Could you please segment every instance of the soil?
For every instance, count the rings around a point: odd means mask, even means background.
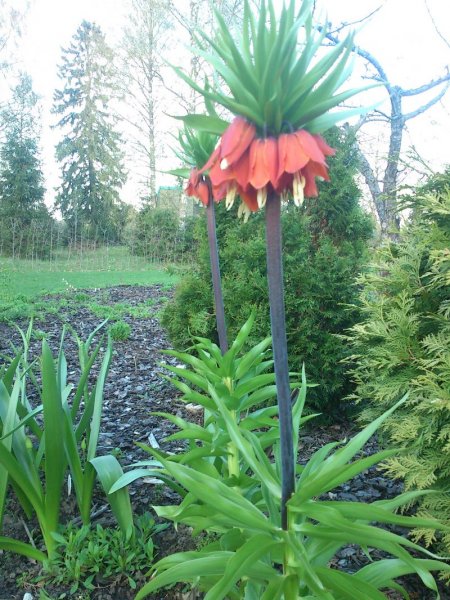
[[[131,327],[131,334],[125,342],[115,342],[113,359],[105,387],[102,423],[98,447],[98,455],[114,452],[123,466],[150,458],[135,442],[152,445],[159,444],[162,449],[175,452],[181,448],[180,442],[166,442],[165,438],[176,431],[175,425],[160,417],[151,414],[156,411],[170,412],[191,420],[198,420],[201,415],[195,407],[183,404],[178,391],[163,377],[162,361],[174,364],[176,359],[161,353],[171,346],[158,320],[157,315],[168,295],[167,289],[156,285],[149,287],[120,286],[104,290],[87,290],[82,293],[92,301],[103,305],[126,304],[136,306],[152,300],[152,315],[147,318],[124,317]],[[40,568],[24,557],[0,551],[0,600],[37,600],[40,592],[33,581]],[[63,325],[68,322],[84,340],[101,321],[85,304],[81,306],[74,296],[57,315],[49,314],[44,321],[35,321],[34,328],[43,332],[55,354],[58,349]],[[329,494],[329,498],[369,502],[397,495],[401,490],[401,484],[390,480],[373,468]],[[129,487],[134,511],[137,515],[151,510],[151,506],[176,502],[175,494],[165,487],[140,478]],[[355,429],[351,422],[337,425],[311,428],[303,435],[299,454],[305,460],[318,448],[327,442],[348,438]],[[89,595],[70,594],[69,589],[45,587],[52,598],[64,598],[103,600],[126,600],[134,597],[134,593],[125,582],[116,582],[97,589]],[[196,546],[187,528],[170,526],[155,536],[157,558]],[[23,517],[13,498],[10,498],[2,534],[28,541]],[[368,561],[360,548],[351,546],[343,549],[333,560],[336,567],[352,573]],[[12,345],[21,346],[20,333],[11,325],[0,323],[0,367],[3,355],[12,355]],[[67,333],[64,344],[70,377],[75,382],[78,374],[77,345],[72,336]],[[99,492],[95,497],[94,512],[99,514],[93,521],[106,525],[113,523],[102,496]],[[412,599],[423,600],[434,597],[414,577],[406,581]],[[195,598],[173,589],[166,592],[149,596],[155,600],[170,600]],[[67,498],[63,507],[63,519],[72,519],[75,505],[72,498]],[[33,338],[30,350],[31,357],[40,352],[41,340]],[[372,438],[363,453],[370,454],[377,450],[377,442]],[[441,599],[450,598],[448,590],[441,590]],[[24,322],[18,325],[26,330],[28,323]],[[146,580],[144,574],[138,584]]]

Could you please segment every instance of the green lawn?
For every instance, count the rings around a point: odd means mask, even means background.
[[[0,294],[0,300],[14,299],[18,295],[32,299],[40,295],[48,293],[58,293],[74,289],[87,289],[108,287],[118,285],[148,285],[158,283],[170,285],[174,284],[177,278],[165,271],[150,266],[147,271],[140,272],[126,271],[88,271],[82,272],[64,271],[56,272],[34,271],[27,272],[11,271],[3,273],[3,278],[0,274],[0,280],[3,285]]]
[[[73,255],[61,252],[58,256],[50,261],[13,260],[0,257],[0,320],[8,314],[14,314],[20,305],[38,303],[42,294],[53,294],[81,289],[102,288],[119,285],[142,285],[161,284],[170,286],[176,283],[178,278],[173,268],[150,264],[140,257],[131,256],[125,248],[103,248]]]

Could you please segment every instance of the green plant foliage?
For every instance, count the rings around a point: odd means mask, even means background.
[[[166,527],[165,525],[156,525],[150,514],[146,513],[136,518],[135,536],[125,540],[120,529],[104,528],[99,523],[96,527],[84,526],[80,528],[70,524],[61,531],[54,535],[57,545],[54,558],[45,567],[42,581],[44,585],[59,585],[70,586],[70,595],[81,589],[94,590],[97,585],[120,584],[126,581],[132,589],[136,589],[137,581],[152,564],[154,555],[154,544],[152,536]]]
[[[161,262],[178,261],[182,256],[191,252],[192,248],[192,224],[191,219],[187,219],[185,223],[181,223],[178,213],[174,209],[157,208],[147,205],[137,214],[134,234],[130,240],[130,250],[137,255]]]
[[[349,378],[345,376],[345,368],[340,362],[346,355],[345,343],[336,336],[357,321],[357,309],[349,309],[347,305],[355,303],[357,292],[354,286],[355,277],[366,260],[366,243],[372,232],[371,222],[358,206],[359,191],[353,179],[356,163],[352,148],[352,141],[342,132],[335,130],[327,138],[329,143],[338,148],[337,156],[330,159],[331,182],[321,185],[319,198],[309,200],[299,209],[291,205],[284,207],[282,214],[286,312],[289,350],[292,368],[297,369],[305,362],[309,379],[320,385],[311,392],[310,406],[329,414],[342,410],[339,399],[351,390]],[[227,213],[222,205],[217,206],[217,231],[227,324],[232,337],[252,309],[256,312],[257,335],[269,335],[269,311],[266,278],[266,255],[264,217],[258,213],[245,224],[238,222],[232,212]],[[174,299],[164,308],[163,321],[176,347],[188,347],[191,335],[214,336],[215,322],[212,293],[210,283],[210,264],[204,223],[200,222],[197,231],[200,247],[195,267],[184,277],[176,289]]]
[[[12,488],[26,516],[30,518],[34,515],[37,519],[47,555],[35,546],[0,536],[0,549],[11,551],[42,561],[52,557],[55,551],[54,535],[60,523],[60,510],[63,487],[69,472],[82,522],[86,525],[90,523],[93,491],[96,475],[104,487],[108,500],[124,537],[128,538],[133,535],[133,520],[127,489],[123,488],[113,495],[108,493],[110,486],[124,473],[114,456],[96,457],[103,400],[103,391],[112,353],[111,340],[106,343],[101,361],[99,354],[104,343],[102,338],[94,347],[93,339],[104,323],[91,333],[85,343],[74,333],[78,348],[80,376],[75,386],[67,381],[68,368],[63,348],[65,329],[62,334],[59,351],[55,360],[45,338],[42,342],[42,351],[38,361],[29,362],[28,356],[32,329],[31,322],[27,332],[22,332],[23,347],[10,362],[0,367],[0,527],[3,519],[7,492]],[[91,370],[98,357],[99,369],[95,379],[90,378]],[[39,398],[40,405],[33,406],[30,400],[33,394]]]
[[[193,369],[170,366],[170,370],[182,379],[173,381],[183,392],[185,401],[198,403],[205,408],[205,421],[203,427],[172,415],[165,415],[181,429],[172,439],[187,439],[191,445],[187,451],[178,455],[171,455],[147,447],[154,458],[147,467],[127,474],[117,481],[110,491],[114,493],[132,480],[149,474],[168,483],[181,494],[182,502],[177,506],[154,506],[158,515],[192,527],[195,533],[205,533],[211,540],[194,552],[181,552],[162,559],[153,568],[153,578],[137,593],[136,600],[141,600],[162,587],[183,581],[205,593],[205,600],[275,599],[294,600],[302,599],[341,600],[382,599],[387,597],[381,590],[398,590],[408,600],[407,591],[394,580],[407,573],[417,573],[425,586],[438,594],[436,583],[429,571],[437,570],[450,571],[450,567],[405,537],[375,525],[388,523],[410,528],[416,526],[449,530],[436,520],[398,515],[394,512],[424,492],[410,492],[393,499],[370,503],[322,500],[330,491],[379,462],[395,455],[397,450],[385,450],[369,457],[359,457],[363,446],[389,416],[405,402],[405,397],[346,443],[331,443],[317,450],[305,465],[297,465],[295,490],[287,504],[288,516],[286,529],[281,528],[281,456],[279,429],[275,410],[258,408],[258,403],[276,393],[271,361],[266,361],[264,355],[270,339],[263,340],[246,352],[242,349],[253,323],[252,317],[244,325],[227,353],[222,356],[218,346],[205,339],[196,340],[195,353],[170,353]],[[352,574],[342,572],[329,565],[337,551],[348,544],[385,551],[389,558],[372,562]],[[307,385],[304,373],[301,386],[292,411],[295,453],[299,447],[299,437]],[[412,557],[410,550],[418,552],[423,558]]]
[[[423,489],[431,487],[440,492],[424,497],[420,502],[420,514],[432,514],[450,523],[450,498],[448,492],[450,479],[450,243],[450,172],[447,172],[447,187],[442,185],[442,176],[428,183],[425,190],[442,190],[424,195],[421,190],[409,202],[412,212],[410,223],[403,233],[401,242],[387,245],[377,252],[372,269],[360,278],[363,321],[351,329],[348,338],[354,350],[352,375],[357,385],[355,394],[350,397],[363,402],[362,421],[368,422],[392,405],[399,394],[410,391],[409,401],[387,420],[383,428],[387,443],[406,449],[403,453],[387,462],[388,474],[404,480],[406,489]],[[428,543],[434,539],[433,532],[419,530],[416,537],[424,537]],[[444,537],[447,555],[450,550],[450,537],[447,533]]]
[[[111,337],[114,341],[126,341],[129,337],[131,333],[131,326],[124,321],[118,321],[110,326],[109,330]]]
[[[210,104],[216,103],[254,123],[263,134],[276,135],[285,130],[304,128],[314,133],[324,131],[351,115],[362,113],[361,108],[333,113],[328,112],[362,90],[352,89],[338,92],[351,73],[353,34],[348,35],[345,40],[326,52],[322,43],[327,33],[327,24],[320,26],[313,23],[314,3],[310,0],[303,0],[298,11],[294,0],[283,5],[278,15],[271,0],[260,2],[257,16],[253,14],[249,2],[245,0],[242,33],[234,39],[227,24],[219,12],[215,13],[217,26],[215,38],[211,39],[203,30],[199,29],[194,37],[196,44],[192,50],[197,55],[208,62],[228,87],[225,93],[218,77],[213,78],[211,85],[206,79],[203,87],[190,78],[182,69],[175,67],[175,72]],[[208,132],[222,134],[227,124],[209,109],[210,115],[188,115],[182,118],[188,126]],[[318,59],[319,48],[322,52]]]
[[[266,338],[245,353],[244,349],[254,323],[254,314],[245,323],[228,351],[223,356],[218,346],[205,338],[197,338],[190,353],[171,351],[165,352],[176,358],[185,368],[163,364],[173,376],[168,378],[183,394],[182,398],[184,402],[201,406],[204,410],[204,427],[168,413],[155,413],[168,419],[180,429],[166,440],[187,440],[186,451],[176,454],[161,454],[166,460],[183,463],[231,481],[238,482],[249,498],[254,489],[259,499],[259,486],[246,475],[249,467],[265,475],[267,484],[273,476],[263,467],[255,467],[257,460],[245,444],[247,455],[251,454],[251,463],[246,462],[236,433],[238,427],[257,436],[262,449],[269,452],[279,435],[278,406],[276,402],[276,390],[273,362],[270,357],[271,337]],[[141,461],[136,469],[129,471],[112,486],[111,491],[115,493],[138,477],[155,475],[152,469],[155,465],[154,461]],[[303,376],[302,383],[293,381],[290,385],[293,392],[301,387],[302,391],[294,394],[293,412],[297,423],[306,392],[306,383]],[[220,396],[220,400],[211,400],[210,391],[211,386]],[[279,494],[278,483],[272,479],[272,490]],[[145,450],[152,453],[148,445],[138,444]],[[312,417],[304,417],[302,423]],[[175,486],[176,491],[180,492],[179,487]],[[144,470],[147,465],[151,470]]]

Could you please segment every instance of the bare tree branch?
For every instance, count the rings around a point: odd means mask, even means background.
[[[382,82],[389,89],[389,83],[387,75],[378,60],[369,52],[356,45],[352,45],[352,51],[363,58],[367,61],[374,67],[378,74],[376,80]],[[331,33],[328,33],[325,38],[329,39],[335,45],[339,44],[341,40],[335,35]]]
[[[432,80],[428,83],[421,86],[417,88],[405,90],[401,87],[401,92],[402,96],[406,97],[407,96],[411,96],[421,94],[443,83],[450,81],[450,73],[447,67],[447,74],[435,80]]]
[[[425,112],[443,98],[450,86],[450,74],[447,69],[446,74],[416,88],[406,89],[391,83],[381,63],[368,51],[356,45],[352,48],[354,53],[363,58],[375,73],[370,73],[364,77],[381,82],[387,92],[390,102],[390,114],[378,110],[368,115],[358,123],[354,131],[360,130],[367,122],[387,122],[389,126],[389,146],[386,155],[386,163],[383,179],[380,184],[369,161],[356,142],[356,149],[359,159],[360,171],[367,184],[380,221],[382,232],[395,238],[399,225],[399,219],[397,213],[397,202],[398,180],[401,172],[400,165],[400,155],[404,129],[406,121],[412,119]],[[405,97],[416,97],[442,85],[439,92],[429,101],[415,109],[405,114],[402,107],[402,102]],[[340,39],[336,32],[340,32],[344,27],[339,26],[334,32],[328,32],[325,37],[333,44],[340,44]]]
[[[346,22],[342,22],[339,26],[334,29],[330,30],[330,34],[337,34],[341,31],[350,27],[354,27],[354,26],[367,21],[371,19],[382,7],[382,5],[380,5],[369,14],[359,19],[352,21]]]
[[[438,28],[434,18],[430,10],[427,0],[425,0],[425,6],[429,15],[430,19],[437,34],[446,45],[450,48],[450,43],[448,39],[442,34],[439,28]]]
[[[404,115],[404,120],[406,121],[411,119],[425,112],[440,100],[441,100],[447,91],[450,86],[450,81],[448,81],[446,86],[432,99],[427,103],[423,105],[417,109],[408,113]]]

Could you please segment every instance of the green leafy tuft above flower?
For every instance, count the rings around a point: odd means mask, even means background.
[[[218,26],[217,36],[213,40],[200,30],[196,38],[197,46],[192,51],[208,61],[228,87],[229,94],[225,93],[220,85],[206,82],[203,87],[191,79],[179,68],[174,69],[188,84],[205,98],[226,108],[232,113],[243,117],[256,126],[258,137],[268,137],[303,129],[315,134],[328,129],[342,118],[340,113],[329,113],[332,109],[362,90],[350,89],[342,92],[338,91],[351,73],[353,40],[352,34],[334,48],[325,48],[322,44],[327,32],[327,26],[318,27],[313,24],[313,0],[303,0],[300,10],[296,11],[294,0],[282,8],[278,19],[271,0],[261,0],[259,16],[255,19],[246,0],[244,6],[243,29],[239,40],[235,41],[221,15],[216,10],[216,18]],[[220,134],[227,125],[216,116],[205,117],[201,127]],[[202,116],[190,115],[191,120]],[[345,111],[344,119],[349,117],[349,112]],[[356,115],[361,109],[355,109]]]

